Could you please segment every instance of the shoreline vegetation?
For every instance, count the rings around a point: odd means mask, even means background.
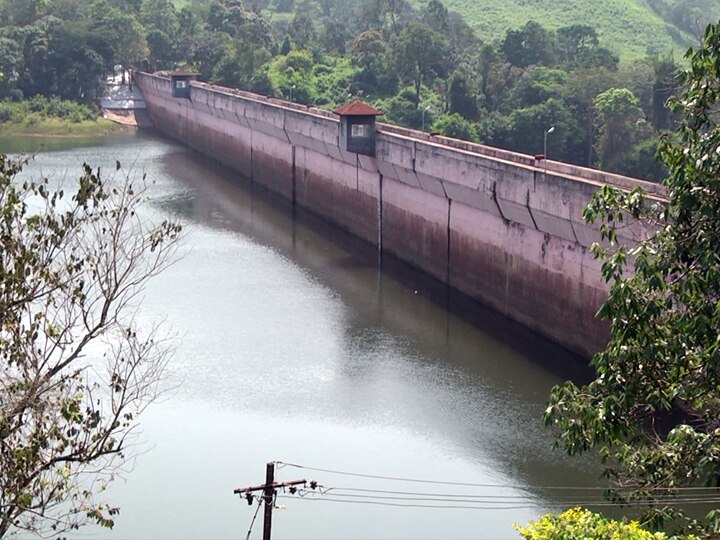
[[[102,117],[99,110],[95,107],[54,97],[48,98],[41,96],[37,96],[31,99],[20,101],[11,101],[7,100],[0,102],[0,138],[15,137],[82,137],[99,136],[117,132],[128,128]]]

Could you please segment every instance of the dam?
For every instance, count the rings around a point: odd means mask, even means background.
[[[134,80],[143,93],[150,118],[159,130],[353,235],[377,246],[380,251],[395,257],[581,355],[590,356],[604,346],[608,336],[607,325],[594,317],[609,290],[589,247],[601,238],[596,229],[583,221],[582,212],[593,193],[605,184],[628,190],[640,186],[651,195],[662,197],[662,186],[635,179],[475,144],[380,123],[375,127],[372,153],[350,152],[342,135],[342,117],[328,111],[192,80],[185,81],[180,95],[170,77],[137,72]],[[648,233],[640,223],[630,223],[620,232],[621,241],[634,242]]]

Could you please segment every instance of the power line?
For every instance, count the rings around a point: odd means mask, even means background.
[[[454,493],[456,494],[446,493],[418,492],[410,491],[381,490],[375,489],[358,488],[348,487],[342,487],[341,486],[328,488],[334,491],[346,491],[366,493],[372,493],[398,495],[422,496],[435,497],[455,497],[476,498],[480,499],[484,498],[495,499],[508,499],[527,498],[527,496],[521,495],[509,495],[487,494]]]
[[[484,495],[474,496],[446,494],[440,498],[431,494],[418,493],[419,496],[406,496],[401,492],[395,493],[387,491],[377,495],[369,495],[361,493],[340,493],[343,489],[318,485],[319,492],[302,489],[297,492],[302,497],[309,495],[329,495],[333,497],[345,497],[359,499],[364,499],[439,502],[463,502],[479,504],[494,504],[498,505],[518,503],[536,503],[536,498],[522,495],[499,497]],[[696,503],[711,503],[720,502],[720,497],[716,494],[688,494],[680,496],[668,495],[664,497],[647,498],[631,500],[625,500],[607,501],[607,499],[576,499],[571,498],[555,500],[554,503],[571,506],[610,504],[621,506],[673,503],[673,504]],[[356,490],[360,492],[365,490]],[[546,503],[537,503],[541,505]]]
[[[534,500],[536,497],[521,494],[513,495],[449,493],[414,492],[345,487],[329,487],[318,485],[322,493],[327,493],[331,491],[333,496],[368,498],[379,498],[399,499],[406,498],[401,496],[408,496],[406,500],[430,500],[430,498],[442,498],[442,500],[455,500],[462,499],[470,501],[484,502],[484,500],[496,501],[496,500],[509,502],[518,501]],[[642,501],[651,501],[660,502],[668,500],[684,501],[689,500],[706,500],[712,502],[720,499],[719,493],[690,493],[686,491],[684,495],[676,496],[669,493],[665,497],[657,496],[652,499],[642,499]],[[582,501],[586,504],[593,504],[593,500],[588,501]],[[578,499],[565,499],[571,503]],[[350,494],[338,493],[345,491],[351,492]],[[594,501],[605,501],[606,499],[596,499]],[[372,496],[365,493],[376,494]]]
[[[403,482],[440,485],[502,489],[503,488],[523,490],[527,491],[530,487],[526,485],[478,483],[444,481],[429,479],[387,476],[315,467],[291,463],[276,461],[278,468],[288,467],[355,477]],[[720,487],[707,487],[703,486],[691,487],[665,487],[643,486],[620,486],[616,489],[623,491],[664,491],[671,492],[698,491],[712,491],[720,494]],[[610,487],[585,486],[544,486],[538,485],[534,487],[539,490],[597,491],[606,492]]]
[[[260,509],[262,505],[262,498],[257,498],[258,503],[257,508],[254,514],[250,525],[247,533],[246,540],[249,540],[252,530],[253,527]]]
[[[442,485],[448,485],[470,487],[482,487],[495,488],[504,487],[520,489],[526,489],[528,486],[501,485],[497,484],[481,483],[455,482],[413,478],[385,476],[321,468],[313,467],[290,463],[280,462],[275,462],[280,466],[285,466],[315,471],[341,475],[365,478],[395,481]],[[572,487],[563,489],[605,489],[603,488],[583,488]]]
[[[425,504],[398,502],[383,500],[338,499],[334,496],[294,497],[286,495],[278,495],[278,498],[299,500],[300,501],[329,502],[410,508],[437,509],[456,509],[479,510],[487,511],[492,510],[545,509],[564,508],[578,506],[586,506],[610,508],[624,506],[648,506],[651,501],[644,501],[640,504],[616,502],[576,501],[572,503],[564,502],[535,502],[529,501],[524,504],[517,504],[507,503],[475,505],[467,504]],[[672,500],[652,501],[666,506],[693,505],[715,503],[720,503],[720,499],[687,499],[683,500]]]

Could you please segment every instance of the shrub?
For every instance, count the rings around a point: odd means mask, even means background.
[[[32,112],[26,116],[24,123],[27,127],[34,127],[40,124],[41,120],[41,116],[36,112]]]
[[[599,540],[667,540],[667,536],[663,532],[653,533],[641,528],[637,521],[619,521],[606,518],[601,515],[582,508],[577,507],[568,510],[561,514],[547,514],[537,521],[531,523],[526,527],[514,526],[525,540],[584,540],[588,539]],[[689,537],[685,540],[693,540],[693,537]]]
[[[79,123],[86,120],[93,120],[97,118],[97,111],[94,107],[58,98],[54,96],[49,98],[42,96],[36,96],[26,101],[14,102],[7,100],[0,102],[0,123],[22,123],[28,126],[36,126],[45,119],[54,118],[65,119],[72,123]]]
[[[47,99],[42,96],[36,96],[28,101],[28,108],[30,112],[36,113],[41,112],[45,110],[47,106]]]
[[[17,103],[13,103],[9,101],[2,101],[0,104],[0,123],[4,123],[17,122],[21,121],[24,115]]]
[[[434,120],[431,127],[432,131],[438,132],[443,135],[467,141],[479,142],[477,130],[474,124],[457,113],[453,113],[440,116]]]

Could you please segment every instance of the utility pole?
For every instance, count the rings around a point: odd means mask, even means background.
[[[234,494],[244,495],[251,506],[253,498],[252,492],[261,491],[263,492],[262,498],[264,502],[264,517],[263,540],[271,540],[272,512],[274,506],[276,493],[278,488],[291,487],[291,493],[294,493],[294,486],[301,484],[305,485],[309,482],[305,479],[301,479],[285,482],[274,482],[275,462],[268,462],[266,466],[266,477],[265,484],[261,485],[235,489]],[[313,488],[317,486],[317,482],[311,481],[310,483]]]
[[[264,511],[263,540],[271,540],[272,512],[274,504],[275,494],[275,490],[273,486],[274,480],[274,476],[275,462],[268,462],[266,466],[266,477],[265,488],[263,491],[265,504]]]

